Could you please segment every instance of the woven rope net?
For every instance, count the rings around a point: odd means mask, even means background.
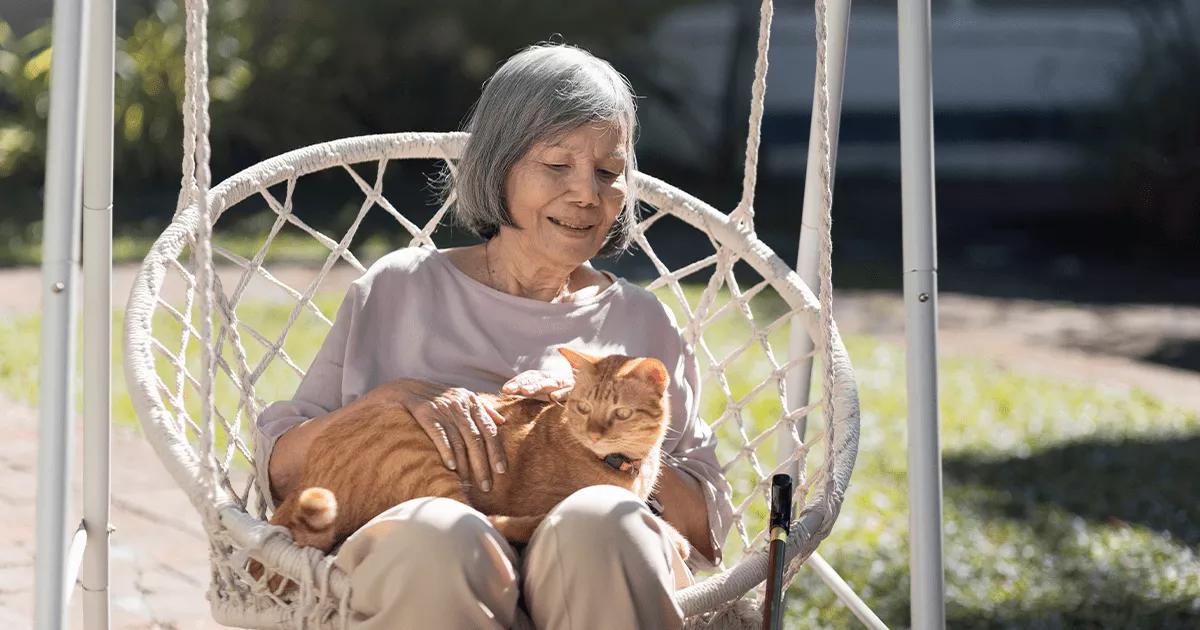
[[[147,436],[200,515],[209,537],[212,578],[209,597],[218,622],[248,627],[341,627],[348,617],[348,580],[323,553],[293,545],[286,531],[267,525],[265,490],[255,482],[250,426],[267,403],[291,396],[330,325],[346,280],[364,271],[375,251],[403,246],[437,247],[443,220],[455,201],[453,193],[442,205],[427,206],[413,182],[445,166],[451,175],[466,135],[408,133],[352,138],[306,147],[253,166],[208,190],[207,120],[202,46],[205,2],[188,2],[188,79],[191,90],[185,104],[184,182],[176,215],[146,257],[128,302],[125,336],[127,381]],[[822,301],[818,301],[789,266],[755,236],[752,207],[758,126],[761,116],[771,4],[763,8],[743,200],[728,216],[660,180],[639,173],[633,182],[646,209],[636,229],[637,257],[656,272],[645,284],[675,311],[683,336],[694,347],[702,372],[701,415],[719,435],[718,457],[734,491],[734,525],[725,543],[725,567],[677,595],[691,626],[737,627],[755,623],[756,600],[742,598],[765,579],[766,495],[772,473],[799,470],[795,497],[800,509],[789,540],[787,581],[833,527],[853,468],[858,438],[858,402],[850,363],[831,317],[827,258],[822,270]],[[812,339],[824,378],[814,404],[788,409],[787,374],[812,356],[787,356],[790,327],[800,326]],[[314,240],[327,252],[320,267],[301,274],[283,264],[289,245]],[[251,556],[300,583],[298,592],[284,596],[244,569]],[[266,227],[266,237],[248,250],[223,237],[223,225]],[[342,218],[336,229],[318,229],[305,220],[316,212]],[[381,233],[404,234],[381,244],[370,236]],[[808,435],[797,428],[808,418]]]

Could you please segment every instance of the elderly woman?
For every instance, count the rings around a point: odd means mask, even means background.
[[[607,63],[577,48],[555,45],[532,47],[510,58],[490,79],[467,125],[471,134],[458,165],[456,219],[482,239],[482,244],[449,250],[402,249],[384,257],[350,287],[331,331],[292,400],[273,403],[257,420],[258,473],[277,498],[294,489],[312,439],[343,406],[383,383],[399,383],[400,399],[433,440],[447,465],[486,491],[507,466],[496,433],[503,418],[473,392],[503,392],[536,397],[561,397],[571,386],[570,370],[556,347],[660,358],[671,370],[671,416],[660,481],[651,504],[692,544],[691,569],[713,566],[730,523],[730,490],[716,462],[714,436],[697,414],[699,383],[695,358],[680,337],[671,313],[650,293],[588,264],[594,256],[619,253],[628,246],[636,219],[636,197],[633,189],[635,104],[627,81]],[[674,628],[683,622],[673,591],[692,582],[692,574],[668,540],[651,508],[630,492],[614,486],[594,486],[575,493],[558,505],[523,549],[515,549],[472,507],[439,497],[409,501],[388,510],[347,539],[335,559],[351,578],[354,619],[361,628],[488,628],[521,625],[529,618],[539,628]]]

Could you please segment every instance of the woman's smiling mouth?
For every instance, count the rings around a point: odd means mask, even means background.
[[[569,222],[552,217],[548,217],[548,220],[552,223],[558,226],[571,230],[583,232],[592,229],[596,224],[578,224]]]

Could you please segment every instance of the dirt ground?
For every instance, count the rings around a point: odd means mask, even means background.
[[[1200,308],[1150,304],[1093,306],[1043,301],[985,298],[945,293],[939,297],[939,351],[942,356],[970,356],[1022,371],[1076,380],[1103,387],[1140,388],[1162,400],[1200,411]],[[114,628],[214,628],[206,610],[207,554],[203,533],[185,497],[173,484],[147,443],[134,431],[118,430],[113,434],[113,522],[117,529],[112,538],[112,619]],[[0,513],[0,531],[9,542],[0,553],[0,627],[27,627],[32,618],[37,431],[37,411],[4,399],[0,402],[9,411],[5,441],[0,441],[0,498],[11,508]],[[842,332],[868,334],[903,343],[903,299],[896,293],[843,291],[835,295],[835,314]],[[37,312],[42,285],[38,269],[0,270],[0,318]],[[114,269],[114,306],[122,308],[137,268],[130,265]],[[310,267],[283,265],[271,269],[283,281],[302,290],[314,273]],[[349,267],[337,267],[324,286],[337,291],[358,275]],[[78,595],[76,590],[70,627],[82,627]],[[250,288],[257,295],[281,295],[266,283]]]

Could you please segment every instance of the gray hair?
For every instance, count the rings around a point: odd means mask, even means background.
[[[444,197],[453,183],[458,193],[453,215],[459,224],[486,241],[497,234],[502,226],[516,227],[505,200],[505,182],[511,168],[535,143],[554,139],[590,122],[614,123],[625,136],[626,167],[624,173],[628,188],[625,203],[604,242],[599,255],[616,255],[629,247],[637,220],[637,196],[632,183],[636,164],[634,145],[637,121],[634,95],[627,79],[606,62],[579,48],[558,44],[542,44],[529,47],[508,59],[489,79],[464,128],[471,134],[459,159],[454,183],[445,173],[438,183]]]

